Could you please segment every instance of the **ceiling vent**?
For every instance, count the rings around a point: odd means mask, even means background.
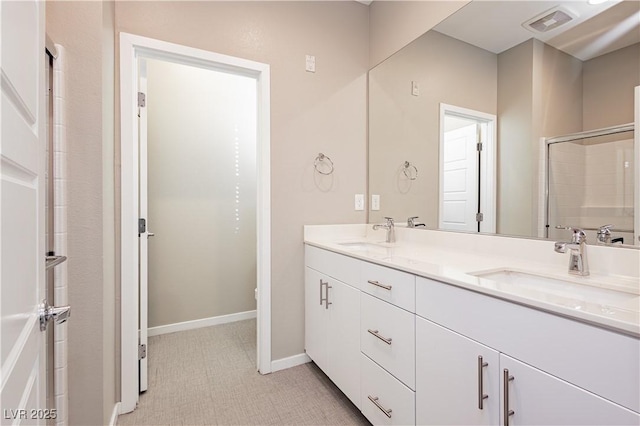
[[[576,18],[576,15],[562,7],[556,7],[548,11],[529,20],[522,24],[524,28],[537,33],[544,33],[555,29],[571,21]]]

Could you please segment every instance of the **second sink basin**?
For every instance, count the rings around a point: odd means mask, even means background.
[[[512,293],[516,292],[525,295],[536,293],[540,299],[540,293],[544,293],[548,297],[561,298],[572,301],[574,309],[580,309],[580,301],[587,303],[593,303],[637,311],[639,296],[635,294],[591,286],[586,283],[582,284],[508,269],[498,270],[472,273],[472,275],[489,280],[495,281],[495,289]]]

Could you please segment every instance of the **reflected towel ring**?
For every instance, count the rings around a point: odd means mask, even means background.
[[[317,172],[324,175],[329,175],[333,173],[334,169],[334,165],[331,159],[327,156],[322,153],[319,153],[314,162],[314,167]],[[319,168],[319,164],[327,162],[328,164],[328,171],[323,171]]]
[[[416,180],[418,176],[418,170],[416,166],[411,164],[408,160],[404,162],[403,171],[404,175],[410,180]]]

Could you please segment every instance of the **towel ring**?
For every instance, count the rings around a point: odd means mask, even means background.
[[[403,172],[406,177],[410,180],[416,180],[418,176],[418,170],[416,166],[411,164],[409,161],[405,161],[403,167]]]
[[[322,153],[319,153],[314,162],[314,167],[317,172],[323,175],[329,175],[333,173],[334,169],[334,165],[331,159],[327,156]],[[319,167],[320,164],[325,162],[329,162],[328,163],[329,170],[325,172],[326,171],[322,171]]]

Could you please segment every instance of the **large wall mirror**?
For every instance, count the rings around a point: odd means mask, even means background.
[[[634,136],[634,128],[640,120],[634,109],[640,86],[640,1],[589,2],[585,0],[562,2],[532,1],[473,1],[369,72],[369,200],[369,222],[378,223],[387,215],[400,223],[417,216],[414,222],[428,229],[495,233],[522,237],[569,238],[565,226],[586,228],[589,243],[596,243],[598,227],[612,225],[607,243],[638,244],[640,189],[638,135]]]

